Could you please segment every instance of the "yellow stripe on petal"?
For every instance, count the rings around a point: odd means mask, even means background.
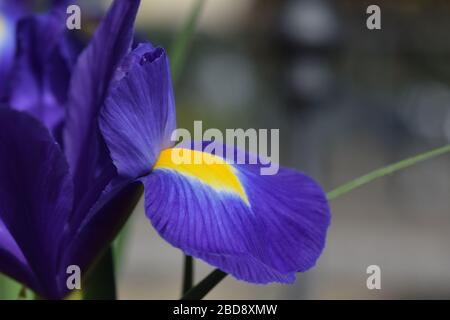
[[[162,151],[159,158],[154,166],[154,170],[161,169],[173,170],[185,176],[198,179],[200,181],[218,191],[232,192],[240,196],[247,205],[250,205],[249,201],[244,189],[235,172],[235,168],[220,157],[211,154],[189,149],[181,148],[173,148]]]

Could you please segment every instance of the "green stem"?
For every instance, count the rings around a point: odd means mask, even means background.
[[[450,144],[424,153],[381,168],[370,173],[355,179],[327,193],[327,199],[330,201],[335,199],[355,189],[382,177],[388,175],[416,164],[450,152]],[[191,289],[182,299],[185,300],[190,300],[201,299],[207,294],[228,275],[219,269],[216,269],[196,286]]]
[[[203,298],[219,283],[228,275],[226,273],[218,269],[216,269],[211,273],[203,280],[193,288],[186,293],[182,298],[182,300],[199,300]]]
[[[84,292],[84,300],[116,300],[116,287],[115,278],[114,263],[113,250],[110,246],[98,262],[89,277],[86,289]]]
[[[189,47],[192,38],[195,30],[198,19],[205,2],[205,0],[197,0],[190,13],[187,21],[177,36],[171,48],[170,53],[172,76],[173,83],[176,84],[180,75],[182,71]]]
[[[377,179],[393,173],[400,170],[404,169],[416,164],[443,154],[450,152],[450,144],[427,152],[398,162],[379,169],[369,173],[365,175],[355,179],[327,193],[327,199],[330,201],[335,199],[353,190]]]
[[[192,287],[193,285],[194,262],[192,257],[187,255],[185,256],[184,267],[184,273],[183,282],[182,295],[186,294]]]

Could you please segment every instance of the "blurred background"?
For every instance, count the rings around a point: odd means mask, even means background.
[[[394,1],[332,0],[207,0],[183,70],[175,89],[179,127],[192,128],[194,120],[202,120],[205,128],[280,128],[281,164],[297,168],[315,177],[327,191],[379,167],[450,142],[450,2],[443,0],[398,0]],[[208,299],[313,299],[450,298],[450,158],[443,156],[367,185],[332,202],[332,221],[325,250],[314,270],[299,275],[295,285],[254,286],[228,277],[208,295]],[[178,299],[181,289],[183,255],[158,236],[146,218],[141,202],[129,223],[130,231],[119,275],[119,298],[124,299]],[[195,0],[142,0],[137,26],[139,38],[169,48],[176,34],[186,20]],[[381,7],[381,30],[368,30],[366,9],[372,3]],[[366,269],[370,264],[381,267],[381,290],[368,290]],[[82,1],[82,13],[101,16],[110,1]],[[200,280],[214,269],[196,260],[196,281]]]

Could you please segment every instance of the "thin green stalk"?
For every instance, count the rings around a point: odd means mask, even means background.
[[[199,17],[205,2],[205,0],[197,0],[190,13],[188,19],[183,27],[176,37],[174,42],[171,48],[170,53],[172,76],[173,83],[176,84],[180,75],[182,71],[192,38],[194,34],[197,23]]]
[[[416,164],[433,158],[446,153],[450,152],[450,145],[446,145],[446,146],[438,148],[398,162],[379,169],[369,173],[365,175],[355,179],[345,184],[340,186],[333,190],[327,193],[327,199],[330,201],[335,199],[355,189],[373,181],[377,179],[393,173],[400,170],[405,169]]]
[[[194,270],[194,261],[192,257],[186,255],[184,259],[184,272],[183,279],[182,296],[188,292],[192,287],[194,278],[193,274]]]
[[[435,149],[421,154],[381,168],[370,173],[355,179],[327,193],[327,199],[330,201],[335,199],[355,189],[382,177],[422,162],[444,154],[450,152],[450,145],[446,145],[446,146]],[[190,290],[187,294],[183,296],[182,300],[195,300],[204,298],[209,292],[227,276],[227,274],[218,269],[216,269],[197,285]]]
[[[84,300],[116,300],[116,288],[114,264],[113,250],[110,246],[100,259],[97,264],[93,270],[92,274],[89,275],[88,282],[86,289],[84,292]]]
[[[203,298],[207,294],[219,283],[228,275],[226,273],[218,269],[216,269],[211,273],[203,280],[193,288],[186,293],[182,298],[182,300],[199,300]]]

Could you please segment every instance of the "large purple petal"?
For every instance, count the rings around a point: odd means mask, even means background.
[[[39,282],[39,293],[47,297],[59,297],[59,289],[57,285],[57,265],[58,253],[68,216],[72,208],[73,188],[68,166],[60,149],[47,130],[38,121],[23,113],[7,109],[0,109],[0,218],[22,253]]]
[[[115,0],[109,11],[97,29],[88,47],[82,52],[74,69],[69,92],[69,99],[66,122],[66,129],[64,133],[64,145],[69,164],[73,172],[75,185],[75,198],[77,203],[92,184],[102,169],[111,162],[108,158],[107,151],[98,129],[97,116],[106,96],[111,81],[116,69],[124,56],[129,52],[133,35],[133,25],[139,4],[139,0]]]
[[[170,136],[175,128],[175,108],[168,59],[162,48],[155,48],[148,44],[141,44],[132,52],[128,55],[124,62],[125,66],[120,69],[120,75],[124,74],[111,91],[102,110],[100,120],[100,127],[114,163],[120,176],[131,178],[136,178],[149,172],[158,157],[160,150],[171,146]]]
[[[264,176],[260,174],[261,164],[231,164],[230,160],[201,151],[178,147],[174,149],[164,150],[150,174],[142,179],[145,186],[145,200],[146,214],[161,236],[174,246],[181,249],[187,254],[200,258],[240,279],[255,283],[282,282],[292,282],[295,278],[295,273],[308,270],[315,264],[324,247],[326,234],[330,219],[330,214],[325,195],[319,186],[309,177],[292,169],[282,168],[276,175]],[[171,150],[187,152],[193,164],[176,164]],[[194,164],[193,159],[198,155],[207,159],[201,164]]]

